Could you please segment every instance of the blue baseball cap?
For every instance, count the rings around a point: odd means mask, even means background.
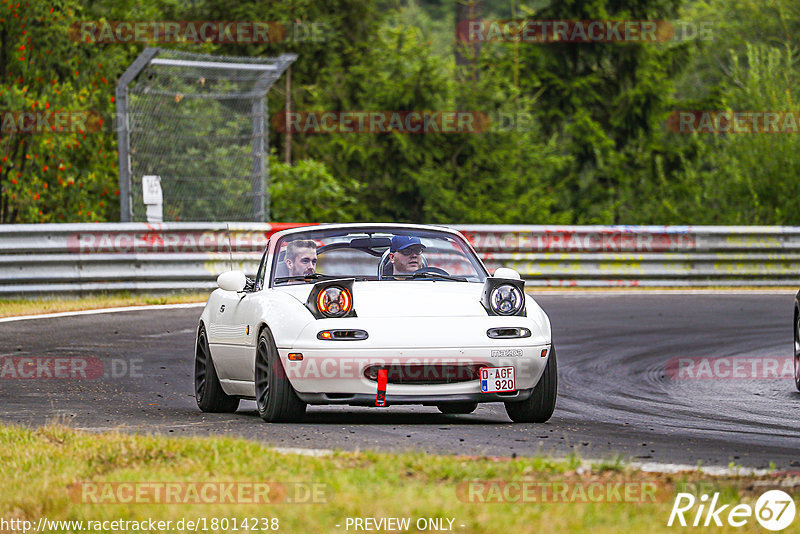
[[[394,236],[391,241],[390,252],[394,253],[396,251],[404,249],[413,245],[417,245],[421,246],[424,251],[425,247],[421,242],[419,238],[414,236]]]

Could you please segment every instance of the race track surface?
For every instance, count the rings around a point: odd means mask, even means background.
[[[301,424],[265,424],[257,416],[254,402],[243,402],[235,415],[202,414],[195,405],[192,381],[194,333],[201,308],[129,312],[0,323],[0,357],[8,367],[0,368],[0,422],[35,426],[57,421],[88,431],[119,429],[171,435],[236,435],[284,447],[398,450],[423,450],[436,453],[502,456],[577,452],[582,458],[599,459],[621,455],[627,460],[726,466],[730,463],[750,467],[800,468],[800,397],[790,377],[775,378],[768,366],[767,377],[730,378],[729,374],[762,374],[760,362],[788,362],[792,352],[792,295],[782,294],[581,294],[536,296],[552,320],[559,361],[559,398],[553,419],[542,425],[510,423],[501,404],[482,404],[472,415],[444,416],[433,407],[400,406],[383,409],[348,407],[309,407],[307,419]],[[80,357],[81,366],[90,361],[86,379],[13,378],[22,357],[57,357]],[[699,372],[704,360],[694,360],[700,379],[668,373],[671,358],[703,358],[713,377]],[[729,359],[713,371],[714,357],[738,358],[735,371]]]

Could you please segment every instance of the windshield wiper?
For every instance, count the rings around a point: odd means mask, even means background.
[[[310,280],[327,279],[331,279],[338,278],[335,276],[328,275],[317,273],[311,273],[313,274],[282,277],[275,278],[274,281],[276,283],[280,283],[288,281],[292,281],[301,280],[306,281]]]

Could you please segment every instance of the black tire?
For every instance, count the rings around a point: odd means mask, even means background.
[[[794,369],[794,379],[797,390],[800,391],[800,314],[797,308],[795,308],[794,317],[794,355],[793,359]]]
[[[194,380],[196,401],[198,406],[203,412],[216,413],[234,413],[239,407],[239,398],[227,395],[223,390],[218,378],[209,347],[205,327],[201,326],[197,334],[195,357],[195,376]]]
[[[457,403],[453,403],[443,404],[436,405],[439,411],[444,414],[469,414],[473,412],[477,407],[479,403],[462,402]]]
[[[514,423],[544,423],[550,419],[555,409],[557,393],[557,369],[556,350],[553,346],[542,376],[528,400],[517,402],[505,402],[506,413]]]
[[[268,328],[264,328],[260,333],[256,353],[254,378],[257,407],[260,417],[267,422],[291,422],[301,420],[306,411],[306,403],[300,400],[287,377],[279,357],[272,335]]]

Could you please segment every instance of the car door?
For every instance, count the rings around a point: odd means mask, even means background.
[[[240,321],[240,314],[236,313],[244,295],[231,291],[221,291],[214,308],[211,312],[212,320],[209,326],[209,341],[211,345],[211,350],[219,378],[224,380],[233,378],[231,371],[242,352],[241,346],[246,343],[247,335],[245,327]]]
[[[257,301],[263,293],[265,278],[267,251],[262,257],[257,275],[252,287],[245,292],[233,293],[224,296],[222,304],[226,307],[220,314],[221,332],[226,335],[222,357],[217,366],[221,379],[225,379],[241,381],[253,381],[255,351],[257,340],[257,332],[253,332],[257,325],[258,315]]]

